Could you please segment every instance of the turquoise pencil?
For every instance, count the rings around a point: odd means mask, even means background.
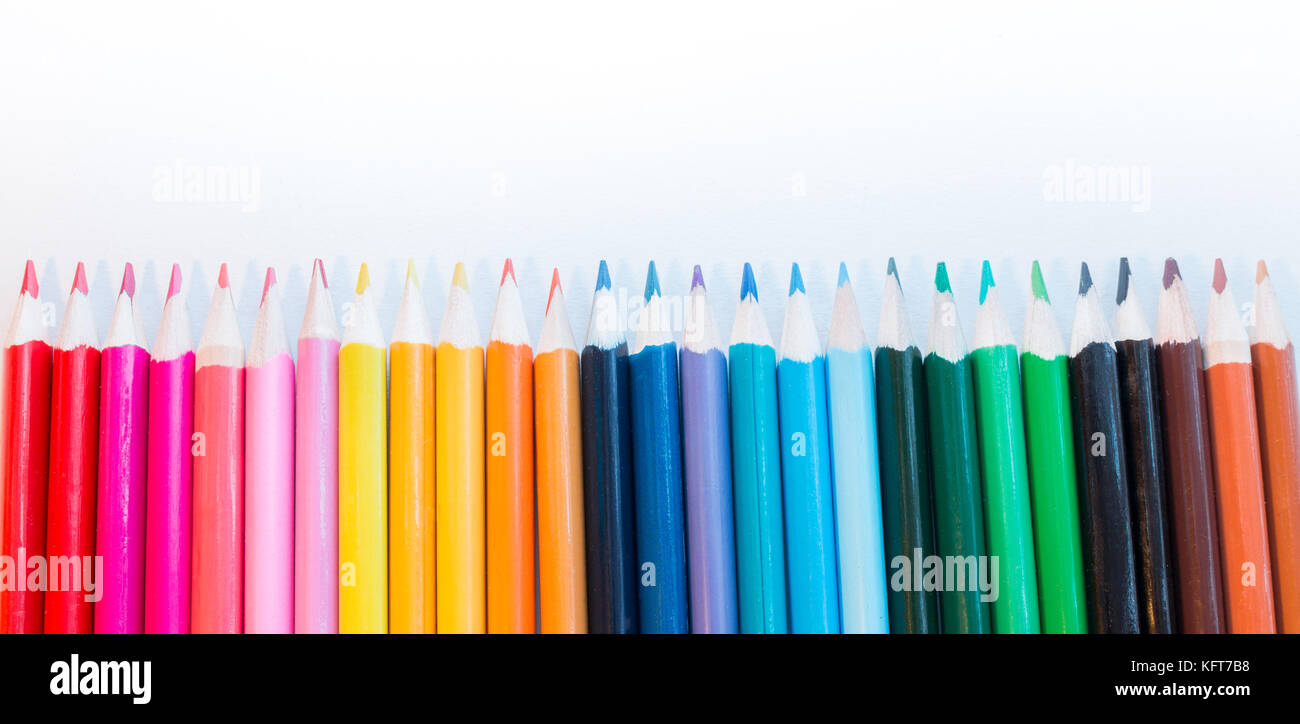
[[[793,266],[777,371],[783,484],[786,519],[786,539],[789,580],[788,585],[791,629],[792,633],[838,633],[840,629],[834,510],[831,480],[825,358],[822,352],[798,264]]]
[[[846,266],[841,263],[828,338],[827,362],[828,396],[842,631],[846,633],[889,633],[885,560],[875,413],[874,377],[871,354]]]
[[[752,266],[746,262],[729,347],[729,376],[737,573],[739,601],[739,629],[741,633],[788,633],[785,554],[775,347],[760,305]]]

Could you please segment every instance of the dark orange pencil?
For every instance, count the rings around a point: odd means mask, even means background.
[[[1222,260],[1216,260],[1206,331],[1205,365],[1212,453],[1218,497],[1221,555],[1228,627],[1230,633],[1275,633],[1272,579],[1250,347],[1246,330],[1226,281]]]
[[[1251,344],[1265,499],[1269,525],[1270,552],[1273,569],[1274,600],[1277,628],[1282,633],[1300,633],[1300,405],[1298,401],[1294,349],[1284,324],[1276,293],[1263,260],[1257,266],[1255,301],[1255,322]]]

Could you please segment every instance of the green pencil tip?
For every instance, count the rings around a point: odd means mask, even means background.
[[[1032,265],[1031,282],[1032,288],[1032,292],[1035,298],[1050,303],[1048,293],[1043,278],[1039,262],[1035,260]]]
[[[995,286],[990,263],[988,260],[984,260],[982,265],[981,288],[979,301],[981,305],[986,301],[989,289]]]
[[[941,293],[951,292],[951,288],[947,271],[946,266],[944,262],[939,262],[936,269],[935,283],[937,291]]]

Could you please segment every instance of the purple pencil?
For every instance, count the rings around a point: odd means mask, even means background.
[[[148,472],[145,543],[145,633],[190,633],[191,540],[193,397],[195,363],[189,319],[184,300],[180,295],[181,277],[179,265],[173,265],[160,328],[150,365]]]
[[[100,582],[102,597],[96,604],[94,626],[95,633],[142,633],[144,617],[144,554],[149,356],[144,334],[134,302],[135,282],[132,266],[128,263],[101,357],[101,379],[100,428],[96,553],[103,561],[103,573]]]
[[[701,269],[697,264],[694,269],[692,286],[684,311],[685,334],[680,359],[680,374],[686,503],[691,630],[697,633],[737,633],[738,614],[732,494],[727,362],[709,305]]]

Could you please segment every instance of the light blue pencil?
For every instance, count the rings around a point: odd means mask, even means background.
[[[885,558],[882,522],[872,357],[846,267],[841,263],[828,338],[827,365],[829,411],[842,629],[843,633],[889,633]]]
[[[838,580],[829,444],[830,433],[827,410],[826,363],[797,263],[792,271],[777,374],[785,513],[790,618],[792,633],[838,633],[840,629]]]

